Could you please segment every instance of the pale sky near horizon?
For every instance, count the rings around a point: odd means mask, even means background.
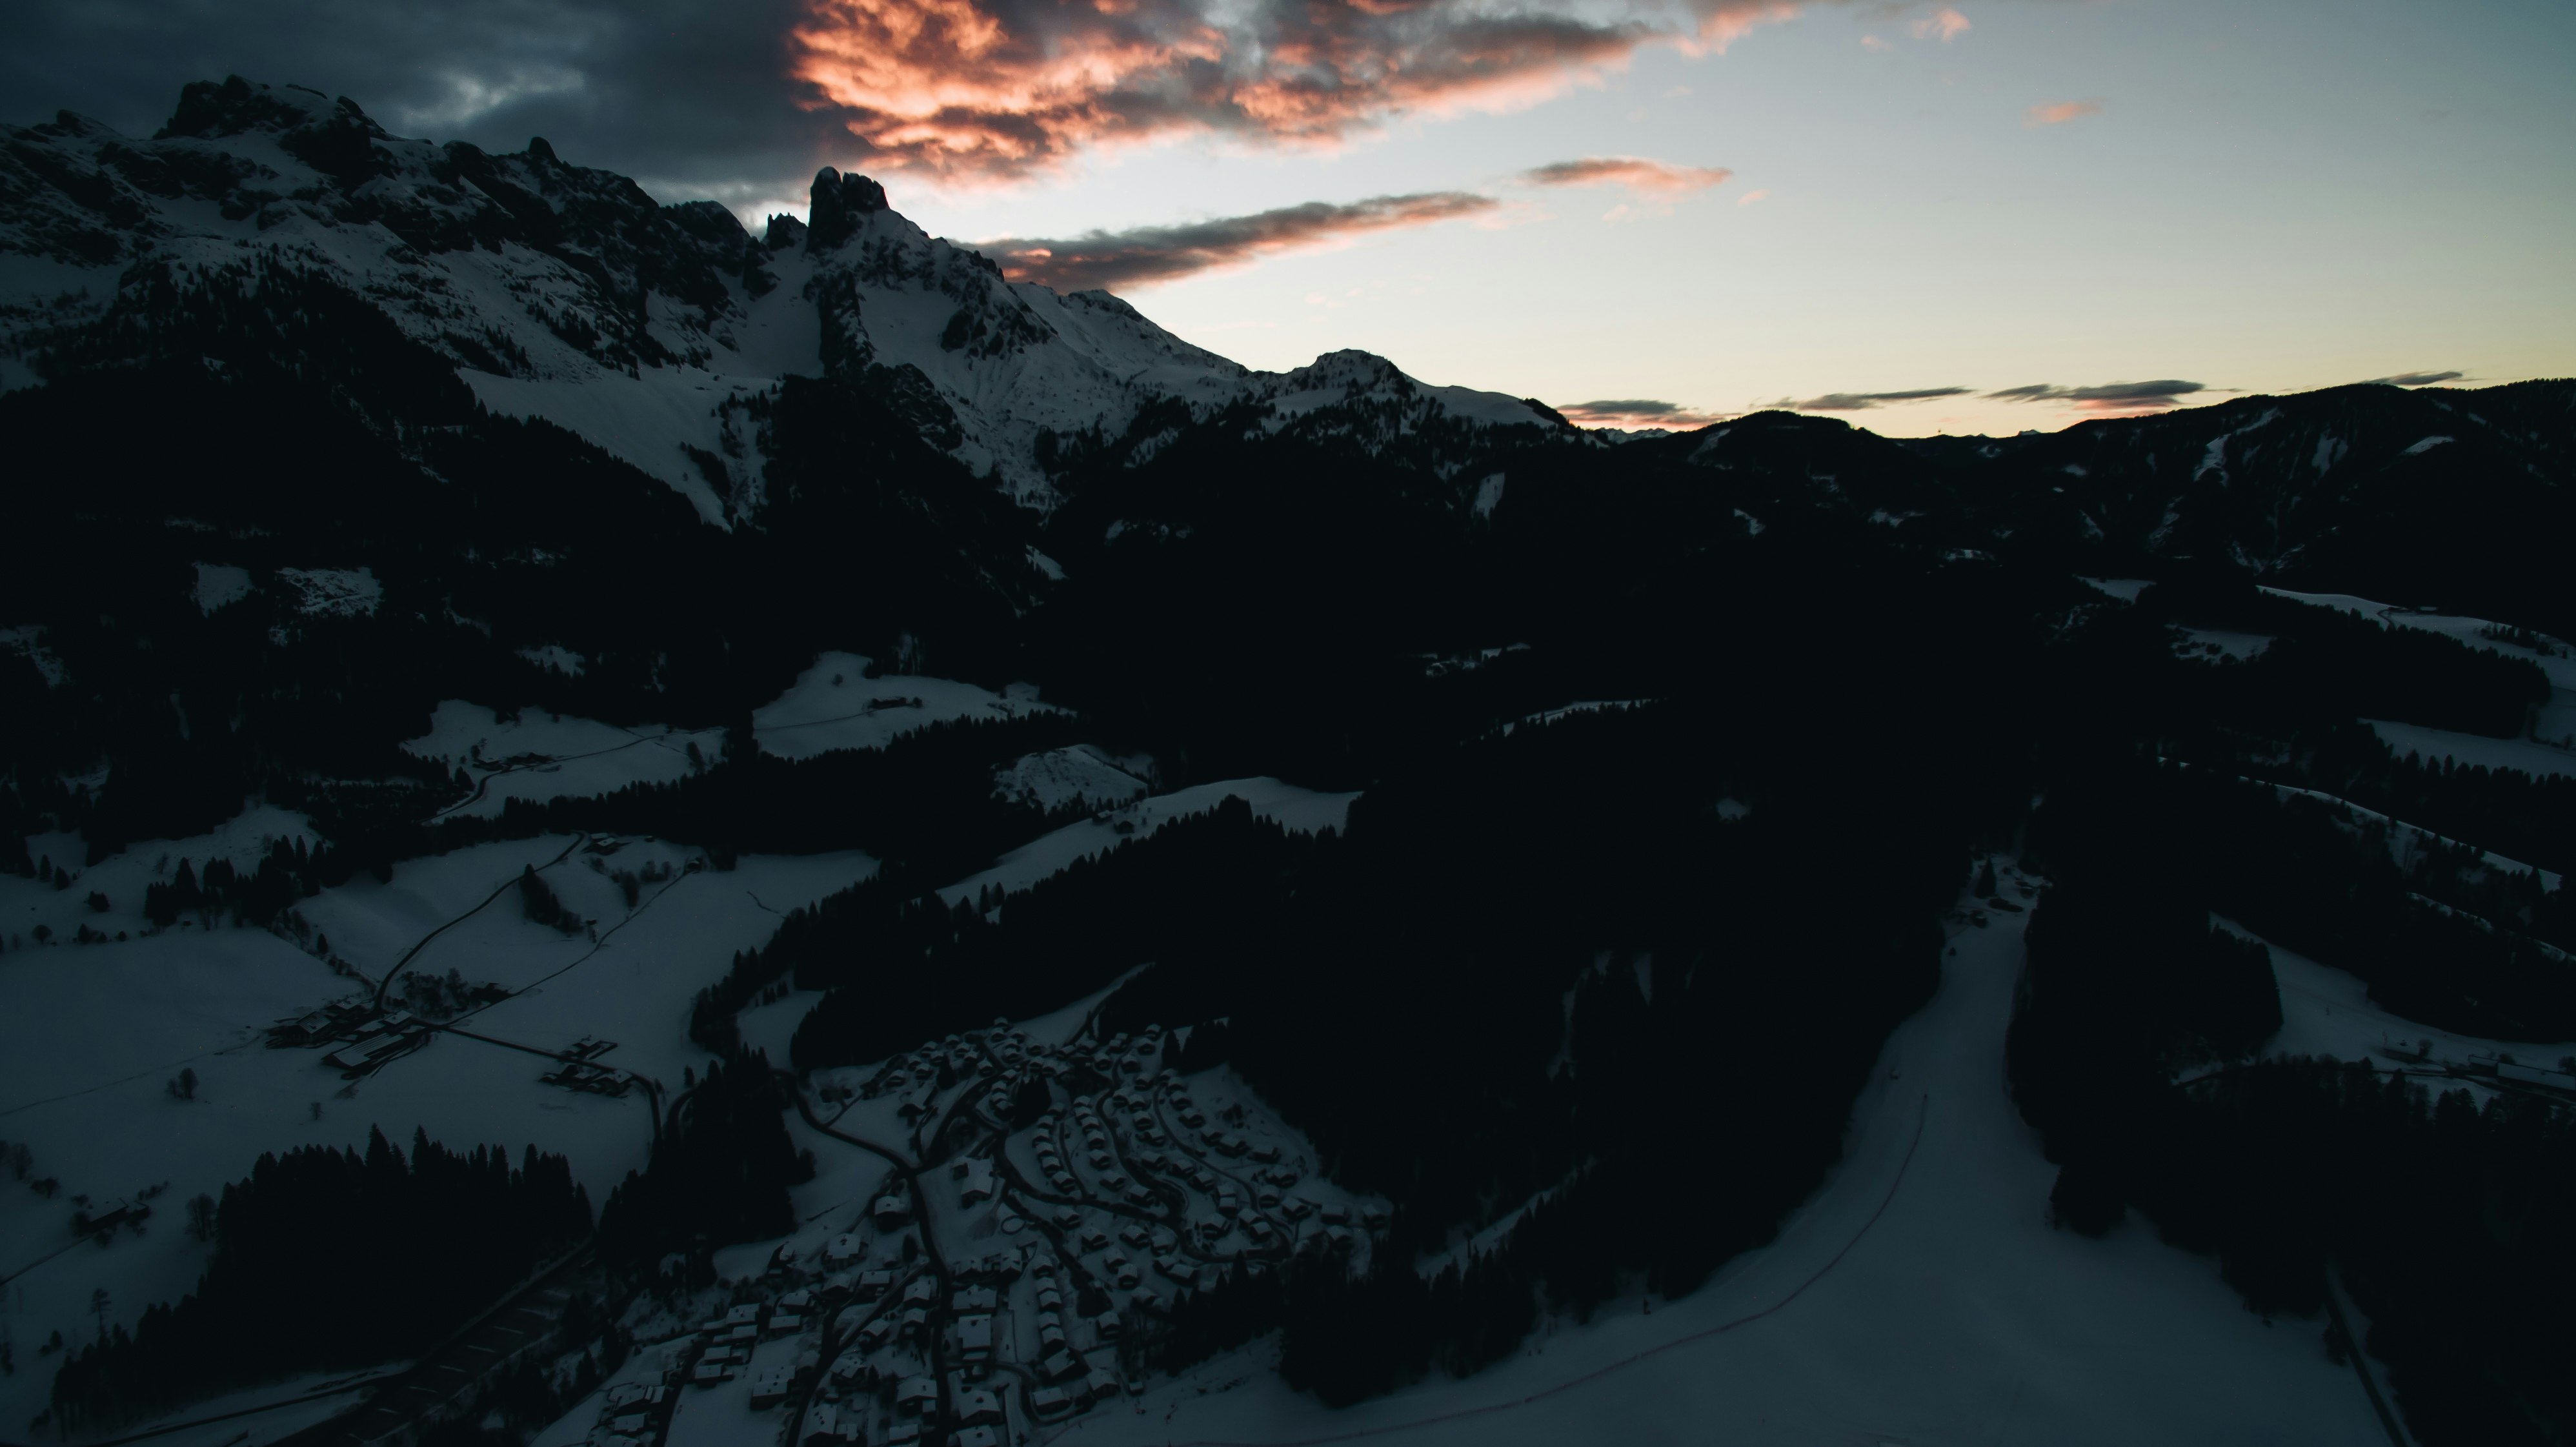
[[[32,6],[0,24],[0,116],[30,122],[63,105],[148,133],[185,80],[230,71],[352,95],[393,130],[514,149],[539,132],[569,161],[628,171],[665,202],[713,195],[747,218],[804,207],[805,179],[824,161],[880,177],[897,208],[934,233],[1061,267],[1068,238],[1097,242],[1113,288],[1186,339],[1270,370],[1348,346],[1383,354],[1420,379],[1535,396],[1558,406],[1635,399],[1705,418],[1786,402],[1836,403],[1853,422],[1896,434],[2057,428],[2090,414],[2071,390],[2121,385],[2188,404],[2405,374],[2460,373],[2459,386],[2576,372],[2576,5],[2559,0],[2238,0],[1957,0],[1956,5],[1749,0],[470,0],[430,11],[362,0],[244,0],[219,18],[184,0]],[[1629,158],[1661,163],[1584,185],[1532,183],[1536,168]],[[1140,273],[1139,244],[1196,258]],[[1264,217],[1310,203],[1323,220]]]

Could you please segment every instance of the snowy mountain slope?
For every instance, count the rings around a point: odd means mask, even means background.
[[[1059,293],[1006,279],[986,257],[928,234],[889,208],[877,182],[826,168],[815,180],[808,222],[776,217],[758,240],[712,202],[661,206],[624,177],[563,163],[540,137],[510,156],[390,135],[349,99],[234,79],[188,86],[169,123],[149,139],[131,138],[74,114],[0,133],[0,382],[19,387],[48,374],[65,331],[102,319],[119,296],[153,283],[238,275],[261,259],[324,273],[458,366],[489,409],[563,424],[688,495],[710,522],[758,511],[762,467],[744,413],[784,375],[836,375],[863,383],[943,449],[1029,503],[1051,501],[1048,464],[1060,436],[1116,436],[1158,401],[1196,419],[1242,401],[1275,409],[1280,421],[1358,406],[1388,439],[1443,419],[1471,429],[1546,426],[1539,413],[1503,395],[1417,385],[1380,359],[1338,353],[1289,374],[1260,374],[1177,339],[1107,292]]]

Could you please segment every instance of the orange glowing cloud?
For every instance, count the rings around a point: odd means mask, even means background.
[[[2025,113],[2025,128],[2035,128],[2059,125],[2076,119],[2100,114],[2103,110],[2103,102],[2096,100],[2081,100],[2044,103],[2032,106]]]
[[[1585,428],[1692,430],[1726,420],[1737,414],[1702,412],[1677,403],[1644,399],[1606,399],[1562,405],[1555,410],[1570,422]]]
[[[803,0],[806,18],[793,29],[794,76],[807,87],[806,106],[835,115],[871,151],[870,164],[931,173],[954,181],[1003,180],[1053,168],[1092,148],[1201,132],[1288,143],[1324,144],[1406,113],[1504,109],[1536,103],[1619,68],[1639,47],[1666,43],[1695,53],[1721,49],[1753,27],[1796,15],[1787,0],[1618,0],[1611,10],[1498,12],[1481,0],[1028,0]]]

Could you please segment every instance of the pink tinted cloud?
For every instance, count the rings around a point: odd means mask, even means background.
[[[1756,26],[1793,18],[1798,8],[1785,0],[1613,0],[1608,6],[1498,9],[1481,0],[809,0],[793,33],[793,75],[807,87],[806,106],[833,113],[871,152],[870,163],[966,181],[998,181],[1052,169],[1093,148],[1192,134],[1232,135],[1266,143],[1329,143],[1403,113],[1503,109],[1535,103],[1619,69],[1639,48],[1664,44],[1695,53],[1720,50]]]
[[[1555,409],[1570,422],[1586,428],[1607,427],[1628,430],[1654,428],[1674,430],[1691,430],[1724,421],[1737,414],[1702,412],[1677,403],[1647,399],[1606,399],[1561,405]]]
[[[1033,281],[1061,290],[1134,287],[1176,280],[1196,273],[1247,263],[1266,256],[1326,246],[1353,236],[1479,216],[1497,210],[1501,203],[1480,194],[1450,191],[1383,196],[1345,204],[1311,202],[1247,215],[1114,232],[1093,232],[1073,239],[1007,239],[980,244],[978,249],[998,258],[1008,279]]]
[[[2076,119],[2100,114],[2104,107],[2100,100],[2081,100],[2042,103],[2031,107],[2025,112],[2025,127],[2035,128],[2059,125]]]
[[[1730,179],[1733,173],[1727,168],[1683,166],[1637,157],[1591,157],[1552,163],[1521,172],[1521,183],[1536,186],[1574,186],[1617,184],[1636,192],[1670,196],[1715,187]]]
[[[1946,43],[1973,28],[1968,19],[1955,7],[1944,5],[1927,16],[1915,20],[1910,27],[1912,34],[1919,39],[1938,39]]]

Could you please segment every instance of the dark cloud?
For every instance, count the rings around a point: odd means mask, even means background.
[[[1116,232],[1094,232],[1074,239],[1009,239],[980,243],[978,249],[998,259],[1010,279],[1034,281],[1062,290],[1132,286],[1170,280],[1280,252],[1320,246],[1351,235],[1437,223],[1494,210],[1500,205],[1493,198],[1468,192],[1435,192],[1375,197],[1348,204],[1313,202],[1246,215]]]
[[[168,117],[183,83],[234,74],[349,96],[395,133],[515,150],[542,133],[568,161],[630,173],[664,201],[710,197],[741,207],[800,197],[816,165],[859,150],[832,115],[810,108],[814,93],[790,80],[792,29],[804,13],[799,0],[445,0],[436,4],[395,4],[374,0],[96,0],[92,3],[33,2],[0,7],[0,118],[24,124],[68,108],[146,135]]]
[[[1730,169],[1683,166],[1634,157],[1581,158],[1549,164],[1524,171],[1519,178],[1524,184],[1540,186],[1619,184],[1634,190],[1671,194],[1716,187],[1732,177]]]
[[[2455,370],[2426,372],[2408,372],[2385,377],[2371,379],[2359,385],[2388,385],[2411,388],[2427,386],[2460,379],[2466,374]]]
[[[1804,400],[1783,402],[1779,405],[1792,410],[1807,411],[1846,411],[1865,410],[1892,403],[1904,403],[1963,395],[1973,392],[1972,388],[1951,386],[1871,393],[1832,393]]]
[[[1705,413],[1668,401],[1641,399],[1603,399],[1557,406],[1556,411],[1578,426],[1630,429],[1661,428],[1677,430],[1693,429],[1721,421],[1734,414]]]
[[[2066,402],[2088,411],[2146,411],[2178,406],[2182,397],[2208,390],[2204,383],[2179,380],[2157,380],[2067,387],[2048,384],[2032,384],[2003,389],[1985,394],[1990,399],[2026,402]]]
[[[352,97],[394,132],[514,149],[541,133],[569,160],[630,173],[666,200],[711,196],[739,207],[799,196],[817,165],[995,181],[1052,168],[1089,149],[1191,134],[1233,135],[1260,143],[1326,143],[1404,113],[1525,105],[1619,64],[1644,45],[1720,48],[1750,27],[1794,13],[1783,0],[1546,0],[1499,11],[1486,0],[439,0],[28,0],[0,8],[0,117],[30,123],[65,107],[147,134],[166,117],[183,83],[234,74]]]

